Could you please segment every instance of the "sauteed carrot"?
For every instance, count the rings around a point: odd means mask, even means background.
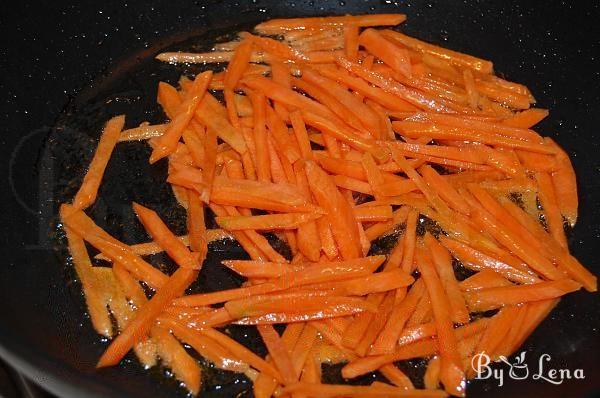
[[[72,204],[63,204],[60,210],[74,267],[81,281],[93,328],[112,340],[97,367],[115,366],[132,348],[145,366],[154,366],[158,359],[195,395],[202,388],[199,363],[181,345],[185,344],[217,368],[243,373],[254,382],[254,396],[333,397],[439,397],[465,394],[466,381],[474,376],[468,360],[483,350],[494,359],[513,354],[564,295],[581,288],[596,292],[597,279],[570,255],[563,223],[575,224],[578,204],[575,175],[567,154],[553,141],[531,130],[549,111],[530,107],[535,100],[526,87],[494,76],[491,61],[432,45],[388,28],[406,20],[403,14],[276,19],[256,25],[255,34],[242,32],[236,40],[216,45],[211,53],[159,53],[158,61],[226,64],[222,71],[203,71],[191,80],[182,76],[178,88],[161,81],[156,97],[168,120],[162,124],[143,123],[125,130],[125,116],[114,117],[106,123],[93,159]],[[119,141],[146,140],[153,148],[149,163],[168,162],[168,182],[187,213],[187,235],[176,236],[156,212],[135,202],[132,208],[152,240],[129,246],[102,230],[84,211],[95,203],[103,174]],[[222,266],[247,280],[242,286],[221,291],[185,291],[197,278],[212,241],[235,238],[252,260],[226,259]],[[321,384],[321,362],[346,361],[341,374],[348,379],[378,370],[391,384],[376,382],[369,386]],[[265,359],[231,338],[226,329],[237,325],[256,327],[268,353]],[[423,390],[415,389],[410,379],[393,363],[413,358],[429,358]],[[142,257],[164,251],[178,267],[170,276]],[[370,255],[371,244],[397,239],[389,255]],[[263,232],[268,231],[289,246],[292,256],[286,258]],[[85,242],[99,251],[94,260],[107,261],[111,268],[93,266]],[[454,271],[457,265],[476,273],[461,282]],[[140,282],[156,291],[149,299]],[[541,225],[536,200],[541,204],[545,225]],[[212,217],[221,229],[206,229]],[[287,324],[280,336],[273,324]],[[111,312],[119,324],[113,331]],[[499,309],[494,316],[479,313]],[[524,205],[511,199],[520,195]]]

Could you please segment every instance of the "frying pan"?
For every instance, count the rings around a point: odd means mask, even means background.
[[[551,117],[540,125],[541,133],[555,138],[570,154],[579,179],[580,219],[569,240],[574,256],[599,274],[600,198],[599,126],[600,122],[600,41],[595,28],[600,16],[600,2],[591,2],[415,1],[232,1],[59,1],[51,2],[14,2],[0,13],[0,163],[2,179],[0,222],[0,355],[24,374],[59,396],[112,397],[185,396],[185,391],[164,376],[162,370],[143,371],[130,356],[120,367],[95,371],[94,364],[107,343],[100,340],[91,328],[78,282],[67,262],[56,214],[58,203],[73,195],[91,156],[103,120],[116,113],[127,113],[130,127],[144,120],[159,122],[163,119],[154,102],[157,80],[175,81],[180,73],[191,73],[195,70],[156,64],[152,57],[163,49],[201,48],[222,34],[248,28],[267,18],[358,13],[403,12],[410,17],[401,29],[418,38],[493,60],[497,71],[511,80],[529,85],[541,106],[551,110]],[[590,397],[600,393],[600,302],[596,294],[579,292],[566,297],[523,346],[531,372],[537,371],[539,357],[546,352],[551,358],[544,368],[583,369],[585,380],[567,380],[558,385],[530,378],[520,381],[505,378],[502,388],[494,379],[471,383],[468,397]],[[165,165],[147,166],[148,149],[142,144],[123,144],[116,153],[107,172],[111,182],[102,187],[98,202],[90,212],[107,231],[130,243],[145,239],[142,229],[133,221],[129,205],[132,199],[156,208],[179,233],[181,214],[164,183]],[[230,242],[215,245],[195,290],[215,290],[240,284],[240,280],[218,266],[219,259],[243,256],[241,249]],[[243,376],[206,369],[204,397],[252,396],[250,384]],[[251,328],[238,328],[233,335],[260,353],[265,351]],[[412,362],[402,368],[414,377],[423,370],[420,363]],[[340,382],[339,367],[325,370],[329,382]],[[355,381],[364,383],[380,376],[374,375]]]

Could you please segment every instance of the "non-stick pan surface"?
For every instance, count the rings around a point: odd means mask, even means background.
[[[541,125],[541,133],[554,137],[571,155],[580,182],[581,218],[571,235],[570,244],[575,256],[599,274],[600,201],[600,134],[600,44],[596,26],[600,17],[599,2],[568,2],[438,1],[206,1],[135,1],[15,3],[0,12],[0,151],[1,160],[0,263],[0,356],[59,396],[108,396],[113,397],[184,396],[185,392],[163,376],[160,370],[145,372],[134,362],[97,372],[93,365],[106,345],[93,333],[73,271],[67,266],[56,216],[58,203],[74,193],[91,155],[103,120],[112,114],[127,113],[130,127],[146,119],[157,123],[163,117],[154,103],[155,86],[159,79],[175,81],[179,74],[195,70],[156,64],[151,58],[164,48],[200,48],[221,34],[245,28],[267,18],[352,13],[403,12],[410,17],[402,29],[419,38],[494,60],[496,70],[510,79],[529,85],[541,106],[551,109],[551,117]],[[468,391],[469,397],[585,397],[598,393],[600,386],[600,303],[597,294],[578,292],[566,298],[523,346],[531,374],[539,371],[539,359],[545,352],[552,357],[543,369],[583,369],[585,380],[570,379],[556,385],[543,380],[512,380],[506,377],[501,388],[495,380],[473,382]],[[133,199],[157,208],[177,230],[181,214],[164,183],[165,166],[149,167],[146,162],[148,151],[144,144],[124,144],[116,152],[108,171],[111,182],[101,189],[99,201],[91,210],[95,219],[110,232],[130,243],[144,239],[143,231],[133,223],[128,206]],[[220,289],[241,282],[218,266],[219,258],[241,256],[243,251],[233,243],[216,244],[197,289]],[[242,376],[206,369],[206,396],[251,396],[250,383]],[[234,330],[234,334],[260,352],[263,348],[252,328]],[[339,380],[336,368],[327,370],[329,382]],[[419,374],[419,363],[403,368],[410,374]]]

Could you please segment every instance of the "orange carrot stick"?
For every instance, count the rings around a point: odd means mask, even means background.
[[[562,215],[561,215],[558,203],[551,177],[548,173],[538,172],[534,175],[538,185],[538,194],[544,213],[546,222],[550,233],[563,248],[567,249],[568,247],[566,236],[564,231]]]
[[[207,252],[200,253],[200,258],[189,251],[188,249],[169,229],[155,212],[134,202],[133,208],[138,217],[155,242],[156,241],[179,266],[197,270],[199,269],[203,260]]]
[[[404,239],[403,240],[404,246],[403,250],[402,269],[406,272],[411,274],[414,269],[414,257],[416,242],[416,230],[418,218],[418,212],[412,210],[408,213]]]
[[[479,272],[460,282],[460,288],[463,290],[476,290],[486,288],[498,287],[505,286],[511,286],[511,282],[498,273],[489,269],[485,269]]]
[[[197,75],[193,84],[179,108],[176,114],[169,124],[165,133],[161,136],[155,139],[154,144],[154,149],[150,158],[150,163],[153,163],[175,151],[178,142],[181,137],[184,130],[191,121],[205,94],[212,77],[212,71],[208,71]]]
[[[106,167],[110,159],[113,150],[119,138],[125,122],[125,116],[121,115],[111,119],[106,123],[99,142],[87,172],[79,189],[73,201],[73,207],[80,209],[84,209],[93,204],[97,196],[98,190]]]
[[[329,221],[333,235],[340,251],[342,258],[347,259],[357,258],[361,256],[358,232],[354,215],[350,206],[342,196],[339,191],[330,178],[318,165],[311,161],[306,161],[306,168],[307,176],[311,190],[317,201],[329,214],[325,216]]]
[[[380,33],[385,36],[413,50],[440,58],[458,66],[466,67],[485,74],[489,74],[493,72],[493,66],[491,62],[475,57],[433,45],[405,35],[399,32],[391,30],[385,30]]]
[[[147,282],[151,287],[156,288],[161,286],[169,279],[166,275],[142,259],[131,250],[128,246],[117,240],[100,228],[82,211],[78,211],[68,205],[61,205],[61,217],[64,223],[78,235],[82,237],[112,260],[120,262],[133,274],[135,278]]]
[[[503,124],[514,127],[523,128],[530,128],[537,124],[548,116],[549,113],[547,109],[531,108],[515,114],[515,115],[502,121]]]
[[[297,229],[300,225],[320,217],[322,215],[307,213],[290,213],[286,214],[279,214],[252,216],[216,217],[216,221],[223,229],[230,230],[264,230],[287,229]]]
[[[197,276],[197,271],[189,268],[180,267],[145,305],[138,310],[135,317],[112,343],[104,353],[98,362],[97,367],[104,367],[116,365],[138,341],[141,341],[152,326],[156,318],[169,303],[175,298],[182,295],[185,290],[189,285]]]
[[[197,107],[194,115],[195,119],[204,124],[207,128],[215,131],[221,139],[231,146],[238,153],[243,154],[247,149],[245,141],[241,133],[232,127],[228,119],[226,109],[208,92]]]
[[[452,265],[452,259],[450,254],[431,234],[427,233],[424,238],[425,243],[428,248],[436,270],[443,286],[451,308],[453,322],[461,324],[469,321],[469,314],[460,288],[459,283],[456,279]]]
[[[370,351],[370,355],[377,355],[391,353],[396,345],[406,323],[415,310],[419,301],[423,295],[425,288],[422,281],[417,281],[412,287],[402,301],[395,305],[384,327],[377,338]]]
[[[255,30],[263,34],[275,34],[290,30],[302,30],[310,28],[321,29],[325,27],[330,27],[350,25],[361,27],[388,25],[396,25],[401,23],[406,19],[406,15],[402,14],[375,14],[371,15],[342,16],[330,17],[317,17],[301,18],[279,19],[273,19],[262,23],[255,26]]]
[[[472,312],[479,311],[484,311],[504,306],[521,304],[526,302],[543,300],[555,298],[580,289],[581,285],[574,281],[567,279],[555,280],[557,281],[540,282],[535,284],[529,285],[498,287],[484,289],[471,291],[465,293],[465,299],[469,308]]]
[[[388,65],[395,71],[409,77],[413,74],[408,51],[404,48],[400,47],[384,38],[376,29],[365,29],[359,37],[359,44],[367,49],[372,54]]]
[[[282,340],[275,330],[271,325],[258,325],[257,328],[276,366],[280,373],[282,378],[285,383],[292,383],[297,380],[298,380],[299,376],[294,367],[289,352],[283,343]]]
[[[451,309],[448,304],[448,299],[445,293],[441,282],[430,259],[421,252],[417,252],[417,256],[418,268],[421,273],[432,303],[432,307],[438,336],[440,357],[441,358],[440,379],[444,386],[446,391],[455,395],[464,396],[465,392],[465,377],[461,359],[457,347],[457,340],[453,327],[451,317]]]
[[[446,201],[453,209],[463,214],[468,215],[470,210],[468,205],[449,182],[441,176],[429,165],[424,165],[419,170],[420,174],[428,185],[433,188],[436,189],[442,199]]]
[[[344,45],[345,53],[348,59],[352,61],[356,61],[358,56],[358,49],[359,45],[358,40],[359,34],[359,30],[358,26],[354,25],[344,26]]]
[[[237,46],[231,60],[228,65],[225,76],[224,83],[226,89],[233,90],[235,89],[240,79],[247,68],[253,52],[253,45],[251,40],[245,39]]]
[[[152,329],[152,337],[158,341],[158,353],[162,360],[165,366],[169,367],[173,372],[178,380],[181,380],[187,389],[194,395],[198,393],[202,384],[201,375],[201,370],[195,359],[191,357],[176,339],[171,335],[169,331],[161,327],[156,327]]]

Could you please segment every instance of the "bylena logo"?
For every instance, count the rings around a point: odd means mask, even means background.
[[[529,365],[526,362],[526,352],[524,351],[515,357],[514,363],[511,363],[504,355],[497,358],[508,366],[508,371],[504,368],[491,367],[491,359],[485,352],[481,352],[474,355],[471,361],[471,365],[476,374],[475,379],[494,379],[498,381],[498,386],[503,386],[506,377],[515,380],[525,380],[530,378],[534,380],[541,380],[556,385],[562,384],[565,380],[576,379],[585,379],[583,369],[577,369],[573,370],[567,369],[558,369],[550,367],[551,356],[548,354],[542,354],[537,361],[537,368],[530,371]]]

